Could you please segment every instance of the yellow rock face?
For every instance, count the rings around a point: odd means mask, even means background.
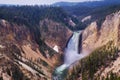
[[[97,23],[95,22],[91,23],[83,32],[83,49],[86,49],[92,51],[98,47],[99,47],[105,44],[110,41],[113,41],[115,46],[118,46],[118,48],[120,43],[119,39],[120,29],[119,31],[120,27],[120,12],[118,12],[107,16],[104,22],[103,22],[101,27],[99,31],[97,28]]]

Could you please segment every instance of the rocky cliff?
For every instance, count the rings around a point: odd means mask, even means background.
[[[91,23],[83,32],[83,47],[84,49],[88,49],[88,50],[92,51],[98,47],[99,47],[109,42],[109,41],[113,41],[115,46],[118,46],[119,48],[119,34],[120,20],[120,12],[115,12],[117,13],[114,13],[105,17],[107,18],[102,22],[100,28],[96,21]]]
[[[60,51],[58,52],[57,52],[52,48],[57,45],[59,50],[61,50],[62,53],[62,51],[65,46],[67,40],[72,33],[66,26],[62,26],[62,24],[54,22],[55,21],[50,20],[40,21],[40,30],[41,36],[42,37],[38,36],[35,35],[34,30],[32,32],[29,27],[23,24],[19,24],[11,22],[6,21],[8,20],[1,19],[0,22],[0,78],[4,80],[18,80],[31,79],[32,77],[32,80],[47,80],[51,79],[51,73],[54,68],[56,64],[60,64],[57,62],[60,61]],[[39,38],[40,37],[40,42],[36,41],[36,37],[37,37],[38,40]],[[47,33],[46,31],[44,31],[48,29]],[[46,29],[46,26],[48,28]],[[43,25],[44,24],[46,25]]]
[[[120,32],[119,27],[120,29],[120,10],[119,12],[113,13],[110,15],[106,16],[105,21],[104,19],[103,24],[102,22],[100,27],[99,28],[97,22],[93,22],[84,30],[83,35],[83,49],[88,50],[91,52],[99,48],[99,47],[103,47],[101,46],[108,44],[111,40],[113,44],[113,46],[114,46],[118,48],[119,51],[120,47],[119,49],[120,44],[119,37]],[[109,63],[109,65],[106,65],[108,66],[103,68],[102,66],[102,69],[99,69],[97,74],[97,76],[99,72],[99,78],[100,76],[104,77],[103,76],[105,77],[111,73],[112,72],[116,74],[119,74],[119,68],[120,70],[119,66],[120,68],[119,64],[120,64],[118,61],[120,57],[119,54],[116,58],[116,60],[112,60],[109,62],[104,61],[107,63],[105,64]],[[102,79],[101,77],[100,79]],[[107,52],[106,53],[107,55]]]
[[[43,39],[47,45],[54,49],[56,46],[56,51],[62,53],[63,53],[64,50],[66,46],[66,44],[72,33],[72,31],[70,30],[64,25],[57,22],[51,21],[53,20],[45,19],[46,20],[42,20],[40,23],[40,29],[42,41]]]
[[[120,63],[119,61],[120,57],[119,52],[120,41],[119,43],[120,22],[120,11],[113,13],[107,16],[106,17],[104,21],[100,22],[102,24],[100,24],[101,26],[98,25],[97,21],[93,22],[83,31],[82,40],[82,49],[88,53],[88,56],[79,61],[77,65],[73,67],[73,69],[68,76],[67,80],[73,80],[71,79],[82,80],[88,80],[86,79],[93,80],[119,80],[120,78]]]

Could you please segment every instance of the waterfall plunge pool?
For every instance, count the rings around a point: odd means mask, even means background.
[[[67,75],[69,67],[77,61],[85,57],[87,55],[83,53],[80,53],[79,55],[79,44],[80,44],[82,43],[78,43],[82,41],[79,41],[80,37],[81,34],[82,36],[82,31],[78,31],[80,32],[73,32],[73,34],[68,43],[66,49],[65,47],[64,58],[64,63],[60,66],[55,69],[52,76],[53,76],[52,79],[53,80],[64,80],[64,79]]]

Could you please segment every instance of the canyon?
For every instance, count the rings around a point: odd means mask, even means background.
[[[65,7],[65,6],[60,7],[52,6],[0,6],[0,80],[112,80],[111,76],[116,80],[120,79],[120,50],[120,6],[117,4],[111,5],[111,3],[107,7],[102,4],[102,8],[98,6],[94,6],[88,5],[92,7],[86,8],[86,6],[82,7],[89,11],[87,13],[83,11],[83,14],[80,14],[78,4],[74,6],[69,6]],[[76,11],[72,9],[77,7]],[[89,8],[93,10],[90,11],[88,10]],[[85,2],[80,4],[86,4]]]

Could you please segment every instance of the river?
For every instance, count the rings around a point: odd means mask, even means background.
[[[67,45],[64,52],[64,63],[60,66],[58,67],[54,70],[52,80],[64,80],[65,76],[66,77],[68,69],[69,69],[69,67],[77,61],[85,57],[87,55],[83,53],[78,53],[81,51],[78,51],[82,49],[78,49],[81,47],[79,47],[80,45],[78,44],[82,44],[78,42],[82,42],[79,40],[83,38],[79,38],[83,36],[80,35],[82,35],[82,31],[78,31],[80,32],[73,32],[73,34],[68,43],[67,44]]]

